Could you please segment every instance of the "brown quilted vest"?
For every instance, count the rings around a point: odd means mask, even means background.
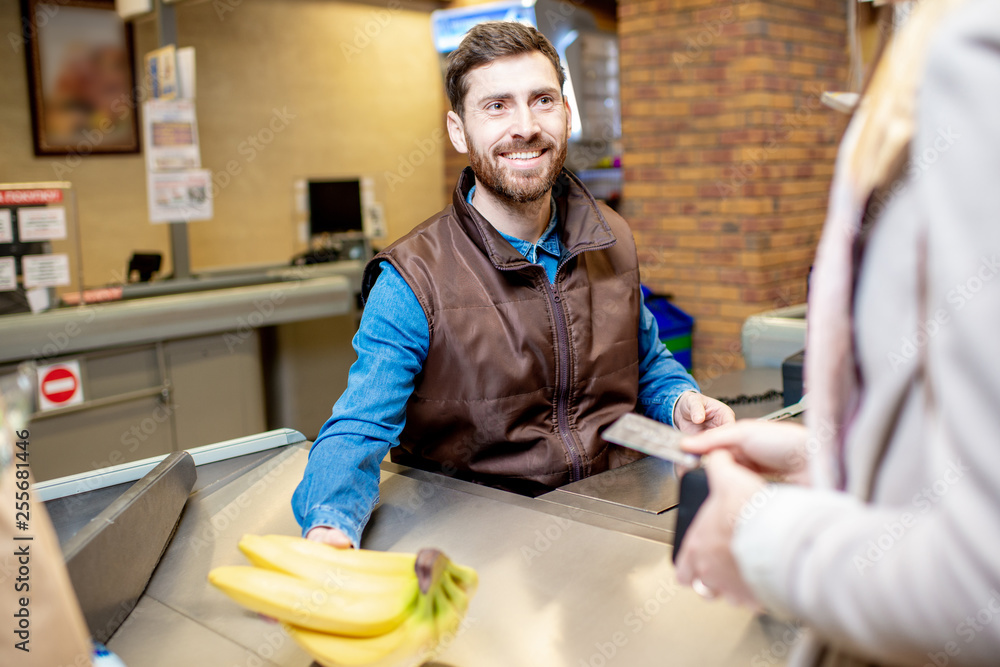
[[[451,205],[375,256],[365,269],[362,297],[367,298],[383,260],[389,260],[414,292],[428,319],[430,340],[428,356],[407,407],[400,448],[394,448],[392,460],[531,495],[608,469],[611,450],[599,436],[603,428],[636,406],[638,384],[639,275],[634,241],[626,221],[606,206],[597,203],[576,177],[564,171],[554,188],[564,255],[553,286],[542,267],[528,262],[465,199],[475,180],[468,167],[460,178]]]

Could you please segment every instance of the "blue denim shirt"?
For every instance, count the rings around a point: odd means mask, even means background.
[[[381,462],[391,447],[397,446],[404,426],[406,405],[427,355],[429,340],[427,319],[414,293],[391,264],[383,261],[380,274],[369,295],[359,329],[352,342],[359,358],[350,368],[348,385],[314,442],[304,476],[292,497],[292,508],[304,534],[317,525],[340,528],[356,546],[377,502]],[[674,405],[683,392],[699,389],[693,379],[661,342],[653,313],[642,305],[638,343],[640,366],[638,401],[642,414],[671,425]],[[553,219],[535,244],[503,234],[507,241],[530,262],[542,265],[553,283],[562,249],[553,205]]]

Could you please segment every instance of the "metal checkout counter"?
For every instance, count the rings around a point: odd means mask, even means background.
[[[789,624],[717,601],[707,602],[676,582],[670,556],[678,485],[668,464],[649,457],[532,499],[383,461],[379,504],[365,533],[363,548],[411,552],[430,545],[480,572],[480,585],[462,630],[432,665],[474,667],[714,666],[782,663],[797,632]],[[50,481],[38,485],[67,556],[67,565],[92,632],[131,667],[248,665],[271,667],[306,667],[312,660],[274,623],[245,610],[206,582],[212,567],[246,563],[236,544],[243,534],[299,534],[288,500],[303,474],[310,443],[300,433],[286,429],[192,450],[170,455],[171,460],[121,466],[121,470]],[[135,479],[152,468],[139,482],[114,483],[123,478]],[[720,380],[713,385],[720,391],[735,389]],[[758,415],[776,406],[755,405]],[[749,394],[760,387],[734,387]]]
[[[39,445],[33,454],[33,475],[41,481],[252,434],[286,426],[308,433],[322,424],[338,394],[346,387],[347,372],[355,357],[350,341],[356,331],[357,299],[364,262],[342,261],[306,266],[288,266],[200,275],[189,279],[125,286],[124,300],[0,317],[0,376],[12,372],[23,361],[34,360],[37,364],[78,362],[84,401],[32,415],[32,430]]]

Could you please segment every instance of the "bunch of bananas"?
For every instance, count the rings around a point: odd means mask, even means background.
[[[226,566],[213,569],[207,579],[237,602],[253,611],[279,620],[290,636],[323,667],[349,666],[416,667],[432,658],[455,637],[479,581],[475,570],[453,563],[437,549],[422,549],[417,555],[366,550],[340,549],[296,537],[277,535],[262,536],[244,535],[238,546],[253,566]]]

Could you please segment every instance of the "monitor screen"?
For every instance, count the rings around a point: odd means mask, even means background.
[[[363,233],[363,223],[360,184],[360,180],[345,180],[341,181],[308,181],[308,195],[310,235],[315,236],[326,233],[339,234],[344,233]]]

